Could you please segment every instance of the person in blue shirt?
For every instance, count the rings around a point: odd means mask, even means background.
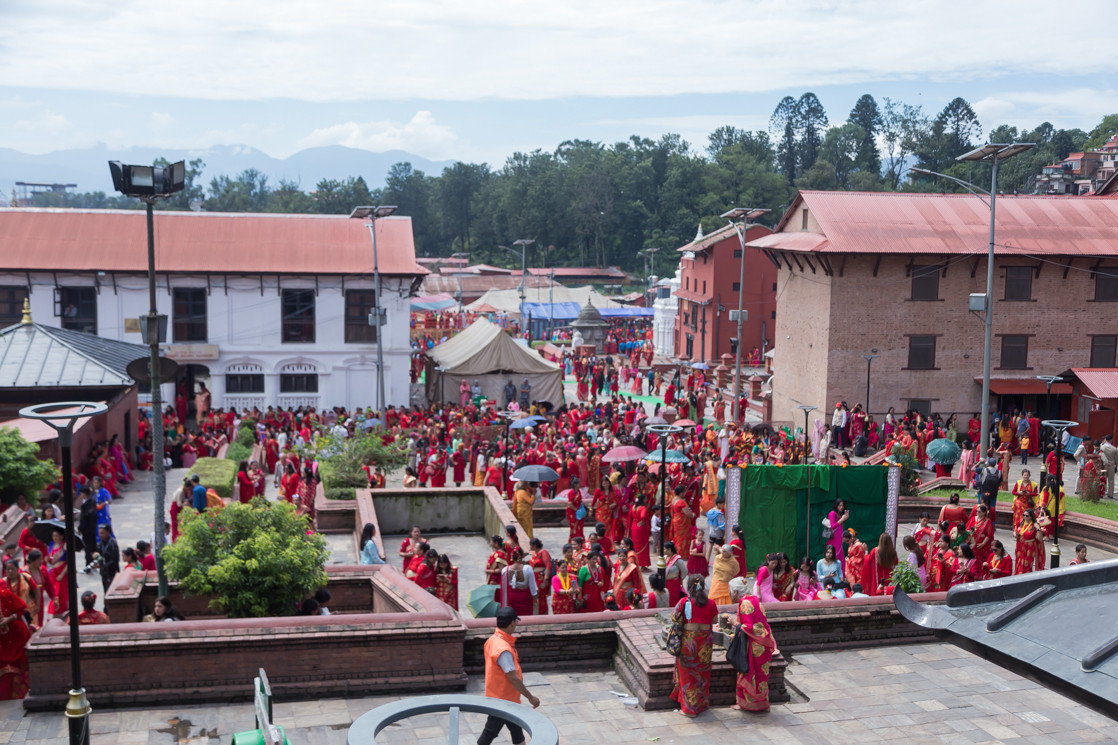
[[[716,500],[715,506],[707,512],[706,516],[709,536],[712,541],[716,539],[720,540],[724,539],[725,534],[726,520],[723,510],[725,503],[725,496],[718,496]]]
[[[374,540],[375,532],[375,526],[371,523],[366,523],[362,530],[360,541],[360,552],[359,563],[362,565],[372,565],[385,564],[386,562],[381,558],[378,547]]]
[[[194,509],[200,513],[205,511],[207,503],[206,490],[200,483],[200,477],[196,474],[192,474],[190,478],[192,485],[192,505]]]
[[[97,526],[109,525],[111,530],[111,523],[110,506],[112,502],[112,498],[110,493],[102,484],[102,480],[100,476],[93,476],[89,485],[95,498],[97,510]]]

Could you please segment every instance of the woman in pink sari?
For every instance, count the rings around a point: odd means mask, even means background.
[[[747,593],[745,579],[736,578],[730,584],[731,596],[739,603],[736,617],[731,619],[731,623],[738,627],[748,637],[749,669],[747,673],[738,673],[735,691],[736,702],[731,708],[741,711],[763,712],[770,710],[768,684],[771,660],[778,650],[759,598]]]

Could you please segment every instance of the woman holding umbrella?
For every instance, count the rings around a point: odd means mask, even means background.
[[[945,438],[939,438],[929,443],[926,449],[927,458],[933,462],[936,477],[950,477],[954,463],[960,459],[961,449],[955,442]]]
[[[533,538],[533,507],[536,484],[522,481],[518,483],[513,499],[513,512],[521,526],[523,527],[529,538]]]

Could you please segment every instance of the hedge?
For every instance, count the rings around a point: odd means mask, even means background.
[[[353,487],[329,487],[324,490],[325,498],[331,500],[354,500],[356,496],[356,489]]]
[[[221,459],[210,457],[198,458],[190,472],[195,473],[200,477],[200,483],[208,489],[212,489],[220,496],[225,499],[233,499],[237,472],[237,463],[228,459]]]
[[[234,442],[229,444],[225,457],[228,460],[239,464],[240,461],[250,459],[252,454],[252,448],[244,445],[239,442]]]

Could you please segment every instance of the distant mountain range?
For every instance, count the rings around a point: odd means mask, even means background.
[[[273,187],[281,178],[298,182],[304,191],[311,191],[319,180],[363,176],[371,190],[382,186],[390,166],[403,161],[410,162],[414,168],[430,175],[439,175],[453,161],[432,161],[405,151],[395,150],[380,153],[340,146],[319,147],[302,150],[284,159],[278,159],[249,146],[220,146],[198,151],[145,148],[113,149],[101,145],[90,148],[61,150],[39,156],[0,147],[0,204],[7,205],[16,181],[77,184],[75,192],[113,192],[107,161],[116,160],[132,164],[149,164],[161,156],[172,161],[200,158],[206,163],[202,181],[207,186],[212,178],[221,175],[234,176],[251,167],[267,175]]]

